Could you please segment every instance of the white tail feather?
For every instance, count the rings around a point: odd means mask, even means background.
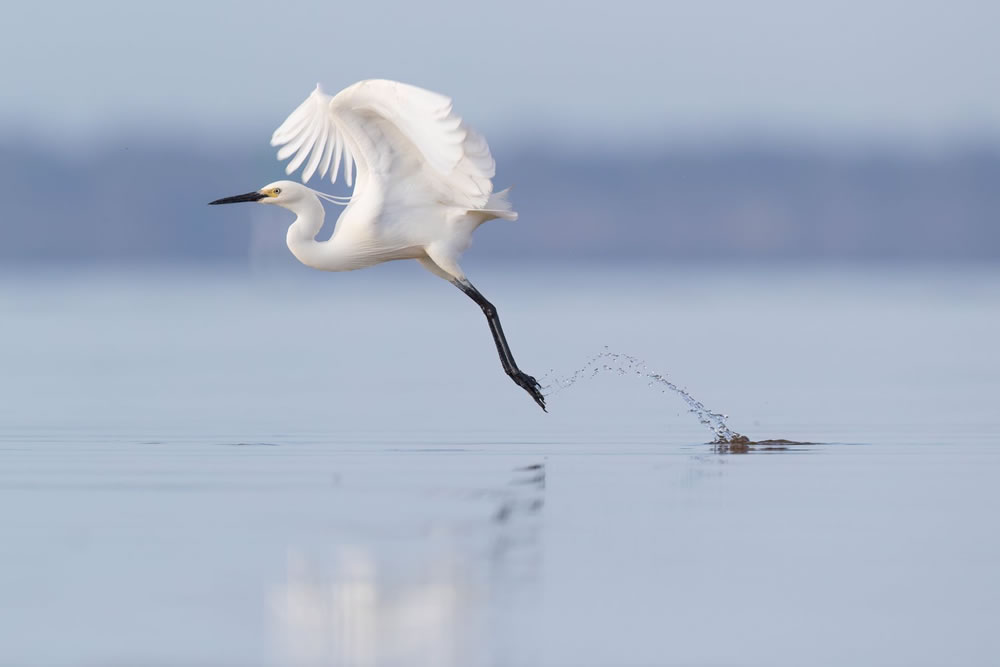
[[[513,210],[512,204],[508,198],[509,188],[501,191],[492,193],[483,209],[471,209],[469,212],[473,214],[481,214],[482,218],[480,223],[492,219],[502,219],[514,221],[518,219],[518,213]]]

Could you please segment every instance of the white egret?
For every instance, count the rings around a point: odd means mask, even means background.
[[[292,181],[276,181],[256,191],[213,201],[211,205],[246,202],[278,205],[297,214],[286,235],[287,246],[298,260],[311,268],[328,271],[354,270],[393,260],[414,259],[430,272],[454,284],[480,306],[487,320],[505,372],[545,410],[545,401],[538,382],[518,368],[505,337],[495,308],[468,280],[458,261],[478,226],[491,219],[516,220],[518,216],[507,199],[507,191],[493,192],[494,161],[485,139],[454,114],[450,98],[407,84],[385,80],[363,80],[330,97],[318,86],[273,134],[270,144],[280,147],[278,160],[291,159],[285,170],[289,175],[302,166],[301,180],[306,184],[318,172],[322,179],[329,170],[331,183],[335,183],[342,163],[345,183],[354,188],[351,197],[333,197]],[[345,206],[328,241],[316,240],[325,219],[323,201]]]

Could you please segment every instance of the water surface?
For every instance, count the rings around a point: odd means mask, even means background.
[[[567,377],[604,348],[637,356],[752,438],[785,438],[823,444],[721,456],[706,444],[713,436],[678,397],[635,376],[606,372],[552,395],[547,416],[503,375],[481,313],[457,291],[405,264],[339,276],[270,270],[210,272],[193,268],[5,273],[0,280],[0,532],[0,664],[363,665],[610,665],[993,664],[1000,648],[994,628],[1000,620],[1000,542],[993,527],[998,500],[1000,271],[990,267],[537,267],[472,270],[473,281],[498,307],[521,368],[550,381]]]

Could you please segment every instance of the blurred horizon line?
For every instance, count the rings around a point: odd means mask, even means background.
[[[868,145],[864,150],[766,142],[701,145],[646,146],[642,152],[612,153],[591,145],[554,148],[524,142],[494,145],[497,189],[513,186],[512,200],[522,219],[516,223],[490,223],[477,232],[470,256],[564,258],[758,259],[989,260],[1000,258],[1000,144],[976,145],[935,152]],[[269,256],[284,255],[288,212],[249,205],[210,211],[206,202],[283,178],[284,170],[266,141],[226,144],[223,137],[197,142],[147,134],[130,135],[124,127],[118,138],[81,152],[41,149],[28,137],[0,137],[0,178],[17,196],[7,198],[0,233],[0,260],[110,260],[140,258],[256,261]],[[344,186],[314,181],[312,185],[334,193],[348,193]],[[328,238],[338,211],[331,210],[320,238]]]

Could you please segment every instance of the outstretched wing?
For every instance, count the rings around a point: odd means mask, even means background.
[[[321,179],[332,166],[331,182],[336,182],[342,159],[345,167],[345,183],[349,186],[353,185],[352,168],[354,163],[345,137],[338,127],[330,110],[331,96],[325,94],[317,83],[316,88],[299,107],[294,110],[272,135],[271,146],[282,146],[276,155],[279,161],[292,157],[286,168],[286,173],[291,174],[309,158],[301,176],[303,182],[308,182],[318,169]]]
[[[348,87],[333,97],[327,95],[318,87],[274,133],[271,144],[282,147],[278,153],[279,161],[292,157],[285,171],[290,174],[304,164],[302,180],[307,183],[317,171],[322,178],[332,166],[331,182],[336,182],[341,160],[344,164],[346,185],[352,186],[352,166],[383,174],[402,163],[415,164],[421,178],[443,201],[470,208],[483,208],[491,196],[495,164],[485,139],[473,130],[454,112],[450,98],[411,85],[385,80],[365,80]]]

